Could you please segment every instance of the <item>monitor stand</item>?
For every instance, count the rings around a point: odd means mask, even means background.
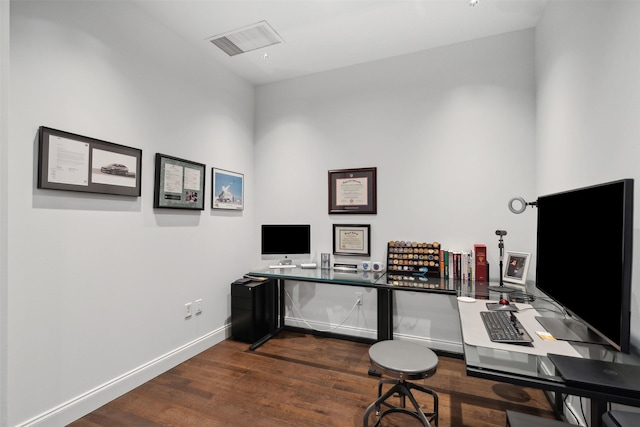
[[[608,345],[610,344],[588,328],[588,326],[581,322],[573,319],[536,316],[535,318],[555,339],[565,341],[570,341]]]

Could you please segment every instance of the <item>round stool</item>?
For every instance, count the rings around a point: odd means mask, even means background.
[[[429,427],[431,422],[438,426],[438,396],[434,391],[407,381],[427,378],[435,374],[438,362],[438,357],[431,349],[415,344],[397,340],[388,340],[374,343],[369,350],[370,365],[383,374],[392,378],[388,379],[381,379],[378,384],[378,398],[365,410],[363,426],[368,427],[370,413],[375,409],[378,420],[375,426],[379,425],[384,416],[391,413],[405,413],[421,421],[423,425]],[[433,397],[433,412],[425,414],[412,394],[411,389],[427,393]],[[400,400],[399,405],[393,405],[386,400],[395,394],[399,395]],[[405,403],[405,398],[409,398],[413,406],[413,410],[406,408]],[[384,395],[382,389],[384,384],[394,384]],[[386,411],[381,412],[381,406],[389,407]]]

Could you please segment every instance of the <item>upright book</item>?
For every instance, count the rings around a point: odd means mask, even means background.
[[[475,280],[484,282],[488,281],[488,267],[486,257],[486,245],[482,244],[474,244],[475,262]]]

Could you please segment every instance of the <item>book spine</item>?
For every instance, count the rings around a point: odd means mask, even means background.
[[[450,261],[450,251],[446,250],[445,249],[444,258],[445,271],[444,269],[445,278],[449,279],[450,275],[449,265]]]
[[[486,245],[482,244],[474,244],[475,260],[475,281],[488,282],[488,267],[486,257]]]

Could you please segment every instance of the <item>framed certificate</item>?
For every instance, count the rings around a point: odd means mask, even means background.
[[[376,167],[370,168],[332,170],[328,172],[329,197],[328,210],[329,214],[377,214],[377,205],[376,194],[377,190],[376,177]]]
[[[200,210],[204,210],[205,184],[205,164],[198,163],[158,153],[156,153],[154,203],[154,208],[166,208]]]
[[[334,224],[333,227],[333,255],[359,256],[370,256],[370,225]]]
[[[43,189],[69,190],[73,191],[131,196],[137,197],[141,195],[141,168],[142,150],[42,126],[39,129],[39,146],[37,187]]]

